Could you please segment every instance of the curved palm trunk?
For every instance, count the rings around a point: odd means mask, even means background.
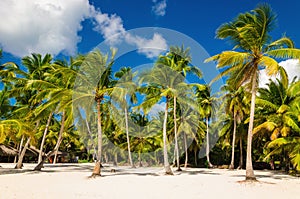
[[[97,101],[97,118],[98,136],[98,149],[97,160],[93,170],[92,177],[99,176],[101,176],[101,167],[102,149],[102,129],[101,112],[101,101],[99,98]]]
[[[128,152],[129,162],[132,168],[136,168],[135,167],[132,160],[131,151],[130,143],[129,134],[128,119],[128,113],[127,108],[126,106],[124,110],[125,112],[125,120],[126,136],[127,142]]]
[[[18,161],[15,167],[15,169],[21,169],[23,165],[23,161],[25,154],[30,142],[31,138],[32,137],[29,137],[26,142],[25,145],[22,150],[19,156]],[[37,130],[39,126],[40,122],[39,120],[36,124],[36,125],[33,131],[35,133]]]
[[[206,152],[208,167],[210,168],[214,167],[213,166],[210,161],[209,154],[210,150],[209,135],[209,131],[208,116],[206,119],[206,125],[207,129],[206,140],[207,141],[206,144],[207,144],[206,147]]]
[[[163,145],[164,161],[165,173],[168,175],[173,175],[173,173],[170,167],[168,158],[167,145],[167,124],[168,108],[168,98],[167,100],[165,110],[163,126]]]
[[[19,158],[21,153],[24,140],[24,136],[23,134],[19,145],[18,152],[18,153]],[[14,161],[14,163],[17,163],[17,156],[15,156]]]
[[[179,149],[178,145],[177,132],[177,122],[176,111],[176,107],[177,99],[175,95],[174,98],[174,109],[173,113],[174,121],[174,126],[175,142],[175,148],[177,163],[177,171],[181,171],[180,164]]]
[[[242,169],[243,167],[243,150],[242,137],[240,137],[240,156],[239,165],[238,169]]]
[[[36,171],[40,171],[43,167],[43,165],[45,161],[46,160],[53,155],[55,155],[55,152],[56,154],[58,150],[63,138],[62,136],[64,131],[65,123],[65,111],[63,111],[62,115],[61,126],[59,134],[58,139],[55,146],[53,150],[48,152],[45,156],[42,156],[42,160],[39,162],[38,163],[36,167],[33,169]],[[56,159],[55,157],[54,160]]]
[[[251,97],[250,117],[248,132],[247,141],[247,146],[246,165],[246,180],[256,180],[253,169],[252,162],[252,136],[254,117],[255,106],[256,94],[256,86],[257,82],[256,81],[257,75],[256,71],[255,73],[252,80]]]
[[[64,130],[65,124],[65,111],[62,112],[61,126],[58,138],[58,140],[54,149],[54,159],[53,164],[56,164],[58,151],[61,143],[62,142],[62,138]]]
[[[46,137],[49,127],[50,123],[52,118],[53,112],[51,112],[48,118],[47,122],[43,135],[40,147],[40,149],[39,153],[38,162],[41,162],[42,161],[42,157],[43,149]]]
[[[31,138],[29,137],[26,142],[25,145],[22,150],[20,154],[19,155],[18,161],[15,167],[15,169],[22,169],[23,165],[23,161],[25,154],[30,142]]]
[[[185,162],[184,167],[187,168],[188,160],[188,152],[187,149],[188,151],[187,146],[187,139],[186,134],[187,133],[183,132],[184,140],[185,155]]]
[[[232,153],[231,162],[229,168],[230,169],[232,169],[230,170],[234,169],[234,157],[235,147],[236,131],[236,115],[234,112],[234,127],[233,131],[232,146]]]

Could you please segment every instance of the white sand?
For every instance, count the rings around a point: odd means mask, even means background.
[[[24,164],[24,169],[17,172],[12,169],[14,165],[1,163],[0,174],[0,199],[20,198],[24,199],[45,198],[98,198],[109,199],[113,198],[132,199],[137,198],[141,199],[148,198],[192,199],[209,198],[231,198],[257,198],[274,199],[279,198],[292,199],[300,198],[300,179],[296,177],[292,177],[279,172],[267,171],[255,171],[259,183],[239,183],[244,180],[245,170],[240,170],[231,171],[218,169],[187,169],[181,173],[175,172],[175,176],[164,176],[162,168],[143,168],[131,169],[127,167],[105,167],[102,171],[103,177],[88,179],[94,164],[68,164],[46,165],[42,172],[32,172],[33,164]],[[117,173],[110,173],[111,168],[115,168]]]

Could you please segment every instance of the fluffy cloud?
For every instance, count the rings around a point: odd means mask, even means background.
[[[300,64],[298,59],[288,59],[290,60],[283,61],[278,64],[283,67],[286,71],[288,75],[290,83],[292,81],[295,76],[297,76],[298,79],[300,79]],[[265,71],[266,70],[261,70],[260,73],[260,78],[259,87],[266,87],[266,85],[269,81],[269,79],[275,80],[276,78],[280,78],[278,75],[273,77],[268,77]]]
[[[2,18],[0,21],[0,43],[4,51],[8,52],[20,57],[34,52],[43,53],[50,53],[55,55],[61,52],[65,52],[67,54],[71,54],[75,53],[77,44],[81,39],[77,33],[82,29],[81,22],[85,19],[90,17],[91,9],[92,8],[87,0],[28,0],[24,1],[16,0],[1,0],[0,5],[0,11]]]
[[[55,55],[62,53],[69,55],[77,53],[77,44],[82,40],[78,34],[82,28],[81,23],[88,18],[94,22],[94,30],[101,34],[112,47],[122,39],[128,44],[136,47],[138,52],[143,54],[150,58],[156,57],[163,51],[167,49],[167,44],[164,38],[159,34],[154,34],[152,38],[146,38],[126,32],[126,30],[123,26],[123,21],[118,15],[114,14],[110,15],[102,12],[89,3],[89,0],[28,0],[24,1],[16,0],[0,0],[0,12],[3,20],[0,20],[0,46],[5,51],[19,57],[25,56],[35,52],[43,54],[48,53]]]
[[[102,34],[103,38],[112,45],[113,45],[119,41],[120,37],[124,35],[125,31],[122,20],[120,17],[114,14],[110,16],[109,15],[105,13],[101,13],[100,11],[94,11],[92,15],[95,20],[96,24],[94,30]]]
[[[157,57],[160,53],[166,50],[167,50],[168,46],[166,40],[160,34],[156,33],[154,33],[153,37],[150,39],[143,38],[139,36],[137,36],[130,34],[126,34],[125,39],[128,44],[132,44],[136,46],[138,52],[142,54],[146,55],[147,58],[153,58]]]
[[[166,1],[168,0],[160,0],[162,1],[157,0],[153,0],[151,1],[155,4],[152,7],[152,11],[153,11],[155,15],[160,16],[164,16],[166,13],[167,2]]]
[[[94,30],[100,33],[109,45],[114,46],[118,44],[122,41],[125,41],[125,44],[133,45],[137,50],[138,53],[143,54],[148,58],[154,58],[158,56],[163,51],[167,50],[168,46],[166,41],[163,36],[157,33],[154,33],[152,38],[145,38],[134,34],[134,31],[130,32],[126,32],[126,30],[123,26],[122,19],[118,16],[114,14],[113,15],[109,15],[105,13],[101,13],[101,11],[97,11],[93,10],[92,16],[93,16],[95,22],[95,26]]]

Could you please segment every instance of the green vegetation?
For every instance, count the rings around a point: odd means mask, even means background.
[[[217,32],[217,38],[231,40],[234,50],[226,51],[205,60],[217,62],[217,67],[224,69],[216,79],[224,77],[226,84],[222,89],[221,96],[215,97],[211,91],[211,85],[186,83],[187,74],[191,73],[201,79],[202,75],[198,68],[191,65],[192,59],[188,48],[172,46],[166,54],[160,55],[150,70],[138,74],[129,67],[122,67],[119,71],[113,72],[115,48],[108,54],[103,54],[100,49],[87,54],[70,57],[68,61],[53,58],[49,55],[34,54],[22,58],[22,67],[12,62],[3,63],[0,67],[0,75],[2,86],[0,93],[0,143],[18,149],[19,153],[16,163],[16,168],[21,169],[23,161],[33,161],[37,163],[36,170],[41,170],[45,160],[56,163],[58,159],[73,162],[96,162],[92,176],[101,175],[101,163],[128,164],[133,168],[137,163],[151,165],[164,165],[166,174],[173,174],[170,163],[172,157],[177,170],[181,171],[181,165],[204,166],[211,168],[228,164],[230,169],[243,168],[246,159],[246,180],[255,180],[252,163],[263,161],[287,170],[300,171],[300,81],[295,79],[291,83],[284,69],[278,63],[281,59],[300,58],[300,50],[295,48],[292,40],[285,36],[272,42],[270,33],[275,23],[275,15],[268,5],[262,4],[252,11],[239,15],[231,22],[221,25]],[[281,75],[276,81],[270,81],[266,88],[258,88],[260,69],[266,69],[268,75]],[[34,147],[40,154],[36,157],[26,157],[27,149]],[[150,114],[152,107],[159,104],[164,105],[163,110],[154,115]],[[220,138],[212,148],[210,143],[215,137]],[[205,157],[199,159],[198,154],[202,151],[204,145]],[[7,157],[2,156],[1,161],[10,161]],[[188,137],[193,139],[188,144]]]

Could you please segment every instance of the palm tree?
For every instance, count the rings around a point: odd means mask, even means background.
[[[22,59],[22,63],[27,69],[27,71],[21,70],[15,63],[9,62],[4,65],[6,69],[7,73],[3,73],[7,76],[5,81],[10,81],[10,96],[15,98],[17,102],[16,105],[18,107],[16,111],[20,117],[20,112],[23,116],[23,120],[25,120],[29,123],[36,122],[36,126],[34,127],[33,134],[36,133],[39,127],[40,119],[35,117],[34,109],[40,105],[42,100],[39,98],[35,98],[34,96],[41,91],[39,89],[31,88],[27,87],[27,83],[31,81],[40,80],[44,78],[43,74],[45,71],[44,67],[49,65],[52,59],[51,55],[47,54],[43,57],[39,54],[32,54],[31,56],[27,56]],[[32,134],[29,136],[23,149],[20,153],[19,159],[16,168],[21,168],[23,158],[31,140]]]
[[[119,71],[115,73],[115,77],[119,78],[118,82],[115,86],[112,95],[112,99],[117,101],[120,102],[121,107],[124,109],[125,119],[125,125],[127,144],[127,148],[128,152],[129,162],[132,168],[134,168],[135,167],[132,160],[130,145],[129,133],[128,120],[128,113],[127,96],[129,95],[131,103],[132,102],[136,102],[136,97],[135,93],[136,87],[137,87],[133,81],[134,74],[132,72],[130,67],[122,67]]]
[[[211,95],[210,87],[208,86],[204,89],[204,91],[202,87],[195,87],[196,91],[196,95],[199,105],[199,111],[201,116],[205,119],[206,125],[206,154],[208,166],[210,168],[214,167],[212,166],[214,165],[210,162],[209,151],[210,153],[210,149],[209,128],[210,130],[209,125],[210,118],[211,118],[215,108],[216,98],[212,96]]]
[[[61,124],[56,143],[54,149],[48,152],[45,157],[40,160],[34,170],[40,170],[43,166],[44,161],[51,156],[54,155],[54,159],[53,163],[55,164],[57,159],[57,154],[61,143],[63,139],[63,134],[71,125],[73,121],[73,111],[78,109],[73,109],[72,104],[75,99],[73,99],[73,89],[76,76],[78,70],[78,66],[82,63],[82,57],[80,56],[75,59],[71,57],[70,62],[58,60],[49,66],[48,67],[48,71],[45,75],[45,78],[42,80],[33,80],[29,82],[27,86],[35,88],[39,88],[43,92],[40,92],[41,96],[37,95],[36,98],[43,98],[48,100],[35,110],[37,119],[40,115],[49,114],[45,130],[43,136],[41,146],[42,150],[46,137],[47,131],[49,127],[48,125],[51,119],[52,113],[60,114],[60,120]]]
[[[102,127],[102,117],[103,113],[101,109],[102,104],[105,100],[105,97],[109,96],[113,90],[113,87],[115,83],[112,78],[112,66],[114,62],[114,57],[116,52],[113,48],[109,59],[109,54],[104,54],[97,50],[93,51],[86,56],[84,61],[81,66],[80,71],[80,76],[76,81],[80,83],[75,85],[77,90],[83,91],[81,93],[86,93],[88,98],[84,99],[85,95],[83,95],[81,107],[84,107],[84,104],[91,100],[90,93],[91,91],[94,95],[94,100],[96,104],[97,120],[98,141],[98,145],[97,160],[93,171],[92,176],[101,176],[101,170],[102,146],[102,136],[103,132]],[[85,111],[91,111],[90,109]]]
[[[280,136],[286,137],[290,132],[300,132],[300,126],[298,126],[298,116],[295,112],[293,106],[298,105],[300,97],[300,93],[293,95],[291,90],[296,84],[294,83],[286,88],[278,78],[276,82],[272,81],[268,84],[268,88],[259,88],[259,96],[256,103],[257,103],[260,114],[259,125],[256,126],[253,131],[253,134],[266,130],[267,132],[271,132],[271,140],[273,140]]]
[[[190,50],[189,48],[185,49],[184,49],[183,45],[180,47],[176,46],[172,46],[170,47],[170,51],[165,55],[161,55],[158,59],[156,63],[157,66],[161,66],[165,67],[166,66],[180,73],[181,73],[185,78],[187,73],[192,73],[199,77],[203,76],[202,75],[201,71],[197,67],[190,65],[191,61]],[[173,95],[173,110],[174,130],[175,150],[177,163],[177,167],[178,167],[177,171],[181,171],[180,164],[178,140],[177,137],[178,137],[177,118],[176,113],[177,107],[177,95]]]
[[[228,38],[231,40],[234,45],[234,49],[240,49],[240,51],[225,51],[206,60],[207,61],[217,61],[217,67],[220,68],[228,67],[214,79],[217,79],[223,76],[230,75],[229,82],[239,85],[243,85],[248,84],[250,88],[251,96],[250,116],[248,132],[247,145],[246,172],[246,180],[256,180],[253,170],[252,163],[252,158],[251,154],[252,150],[252,136],[256,95],[258,78],[259,80],[258,71],[265,67],[268,75],[273,75],[277,74],[280,68],[276,60],[270,57],[279,58],[300,58],[300,50],[294,48],[292,40],[285,36],[275,41],[271,42],[270,32],[274,28],[275,22],[275,15],[269,5],[263,4],[257,6],[253,11],[240,14],[232,22],[226,23],[220,26],[217,31],[217,38],[223,39]]]
[[[177,95],[179,101],[185,97],[182,95],[178,95],[182,90],[187,90],[184,81],[184,77],[179,73],[175,71],[169,67],[166,67],[162,65],[157,65],[152,69],[150,73],[146,73],[146,74],[142,76],[141,80],[142,84],[148,84],[140,90],[147,94],[144,102],[140,106],[147,112],[151,107],[162,99],[165,99],[165,107],[163,125],[163,141],[164,157],[164,161],[165,171],[167,175],[172,175],[173,173],[170,167],[168,158],[167,147],[167,123],[169,107],[169,101],[172,96]]]
[[[236,136],[237,124],[240,124],[244,117],[245,113],[245,109],[246,107],[244,97],[244,90],[242,86],[238,88],[234,85],[224,85],[223,89],[228,92],[224,97],[226,101],[226,110],[227,114],[233,117],[233,125],[232,144],[232,149],[231,162],[229,168],[230,169],[234,169],[234,158],[235,148]]]
[[[285,144],[289,143],[294,146],[295,146],[297,138],[300,133],[300,124],[298,118],[299,113],[298,113],[297,109],[299,106],[300,92],[298,91],[300,83],[298,82],[292,82],[289,86],[289,82],[285,83],[277,79],[276,81],[271,81],[267,84],[269,88],[259,88],[259,96],[257,100],[257,110],[260,116],[258,117],[256,122],[258,125],[254,128],[253,133],[254,135],[259,133],[262,134],[267,134],[270,138],[271,142],[268,146],[270,148],[274,148],[276,149],[267,156],[268,157],[272,154],[278,153],[279,149],[284,149],[291,153],[297,154],[290,148]],[[283,157],[286,161],[285,160],[287,169],[289,164],[289,160],[287,157]]]

